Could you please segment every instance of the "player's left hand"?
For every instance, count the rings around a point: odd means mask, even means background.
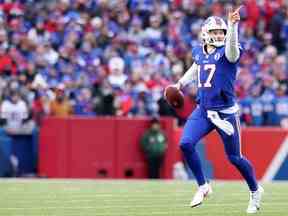
[[[240,5],[237,9],[233,10],[232,8],[229,8],[228,13],[228,22],[232,22],[230,23],[234,24],[240,21],[240,10],[242,7],[242,5]]]

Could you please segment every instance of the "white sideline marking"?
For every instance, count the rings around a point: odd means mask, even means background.
[[[273,180],[273,178],[276,174],[277,172],[280,168],[283,162],[288,154],[288,137],[287,135],[285,139],[282,143],[281,146],[278,150],[278,151],[275,155],[272,161],[268,167],[264,175],[261,180],[264,182],[268,182]]]
[[[95,210],[111,208],[111,207],[121,209],[125,209],[129,211],[130,207],[137,208],[157,207],[161,206],[160,207],[166,206],[165,204],[161,205],[154,205],[148,204],[146,205],[135,205],[131,206],[115,205],[95,206],[55,206],[35,207],[1,207],[0,210],[39,210],[58,209],[56,210],[63,209],[95,209]],[[210,203],[208,204],[204,204],[211,207],[232,207],[236,205],[233,203],[229,203],[225,204],[221,203]],[[173,207],[173,209],[181,208],[185,208],[189,209],[191,208],[187,205],[183,204],[184,205],[174,205],[169,207]],[[280,203],[273,203],[273,205],[280,206],[286,206],[287,203],[286,202],[282,202]],[[273,212],[275,211],[274,209]]]

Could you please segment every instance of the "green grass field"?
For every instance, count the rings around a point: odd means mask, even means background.
[[[0,182],[0,215],[5,216],[113,216],[187,216],[195,216],[199,215],[212,216],[235,216],[246,215],[245,212],[249,198],[246,186],[243,182],[228,182],[216,181],[212,182],[214,193],[205,203],[197,208],[192,209],[188,207],[191,198],[196,188],[194,181],[167,181],[117,180],[56,180],[2,179]],[[265,190],[261,211],[256,215],[267,216],[288,216],[288,182],[276,182],[263,185]]]

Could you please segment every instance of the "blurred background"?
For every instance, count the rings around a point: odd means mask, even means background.
[[[288,148],[286,138],[288,123],[287,71],[288,17],[287,3],[283,0],[204,1],[200,0],[43,0],[1,0],[0,5],[0,107],[1,117],[0,140],[0,176],[64,177],[85,178],[147,178],[148,174],[145,156],[139,144],[141,137],[149,127],[151,118],[158,118],[166,141],[163,162],[161,166],[161,178],[174,178],[179,167],[182,172],[182,158],[177,147],[183,124],[196,105],[195,100],[196,89],[192,86],[185,87],[185,104],[182,110],[174,110],[163,100],[163,89],[169,84],[175,83],[192,64],[191,50],[198,42],[201,24],[210,14],[226,18],[227,7],[243,4],[239,29],[240,40],[243,44],[246,51],[240,61],[236,92],[242,109],[241,122],[243,128],[242,151],[255,164],[257,177],[264,180],[281,179],[288,179]],[[209,177],[219,179],[236,179],[240,178],[225,160],[222,146],[216,135],[212,134],[199,147]]]

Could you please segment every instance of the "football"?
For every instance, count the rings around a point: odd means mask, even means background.
[[[183,107],[184,103],[184,97],[183,93],[174,86],[172,85],[170,85],[166,87],[164,92],[164,96],[169,105],[173,107],[174,108],[179,109]]]

